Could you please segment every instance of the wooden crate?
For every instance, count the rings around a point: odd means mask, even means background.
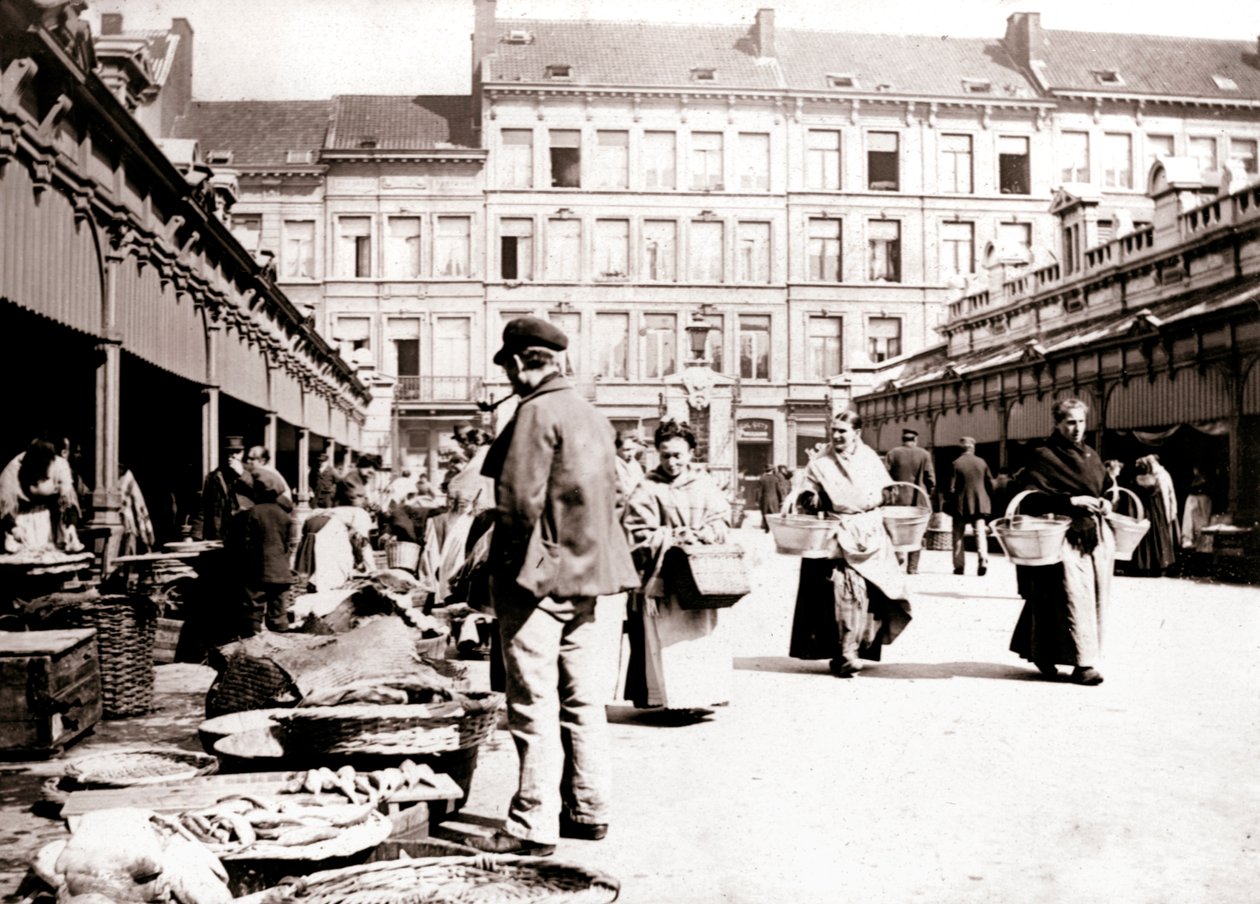
[[[17,752],[46,755],[58,751],[94,726],[102,716],[102,698],[96,644],[96,632],[90,629],[22,632],[0,632],[0,752]]]
[[[167,664],[175,661],[175,655],[184,622],[180,620],[160,617],[156,621],[153,651],[153,660],[155,664]]]

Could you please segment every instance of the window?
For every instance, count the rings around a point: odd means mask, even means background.
[[[1189,141],[1189,155],[1198,161],[1201,171],[1206,172],[1215,172],[1217,168],[1217,140],[1213,137],[1191,137]]]
[[[700,315],[697,319],[710,327],[705,339],[705,359],[714,371],[720,373],[724,372],[723,365],[723,354],[724,319],[722,315]]]
[[[371,226],[370,217],[338,217],[337,222],[336,265],[336,275],[343,278],[366,277],[371,276]]]
[[[901,333],[902,322],[900,318],[886,317],[871,317],[867,324],[867,334],[868,356],[871,363],[877,363],[900,355],[902,350]]]
[[[810,218],[808,222],[808,279],[812,281],[839,282],[842,278],[842,222],[838,219]]]
[[[815,190],[832,191],[839,190],[841,186],[841,132],[834,131],[809,130],[807,136],[806,165],[806,187]]]
[[[770,326],[771,319],[769,315],[740,315],[738,322],[738,349],[740,365],[740,377],[744,379],[766,380],[770,378],[769,370]]]
[[[999,191],[1004,194],[1029,194],[1031,190],[1029,151],[1029,138],[1021,136],[1000,136],[999,141]]]
[[[899,191],[899,138],[897,133],[883,132],[871,132],[866,135],[867,149],[867,167],[868,189],[874,191]]]
[[[834,317],[819,316],[808,318],[808,379],[816,381],[824,381],[840,373],[843,366],[842,341],[842,319]]]
[[[857,76],[850,74],[828,74],[826,77],[828,85],[833,88],[853,89],[859,86]]]
[[[888,220],[872,220],[867,223],[868,249],[868,278],[873,281],[900,282],[901,278],[900,245],[900,225],[898,221]]]
[[[1230,161],[1239,166],[1246,172],[1252,174],[1257,174],[1257,141],[1250,139],[1230,138]]]
[[[533,131],[526,129],[504,129],[501,134],[501,148],[499,160],[501,185],[507,188],[531,188],[533,184]]]
[[[563,354],[563,373],[567,376],[574,376],[577,370],[576,364],[579,360],[580,323],[581,315],[575,312],[548,312],[547,319],[562,330],[568,339],[568,345]]]
[[[643,318],[644,330],[643,378],[647,379],[660,378],[675,372],[675,360],[677,333],[675,314],[645,314]]]
[[[549,134],[550,148],[550,183],[552,187],[580,188],[580,157],[581,133],[577,130],[551,130]]]
[[[650,281],[672,281],[676,280],[677,238],[677,222],[670,220],[646,220],[643,224],[643,279]]]
[[[548,219],[547,224],[545,274],[547,280],[575,281],[579,279],[581,255],[581,222],[576,219]]]
[[[1089,158],[1089,134],[1082,132],[1063,132],[1059,137],[1060,157],[1060,180],[1065,183],[1090,181]]]
[[[594,268],[596,279],[626,279],[629,274],[628,260],[629,248],[629,221],[617,219],[596,220],[595,229]]]
[[[691,71],[693,81],[702,82],[708,82],[715,81],[716,77],[716,69],[708,67],[694,67]]]
[[[1175,156],[1175,141],[1173,135],[1146,135],[1146,171],[1143,176],[1149,175],[1151,167],[1155,162],[1163,158]]]
[[[595,373],[599,378],[623,380],[628,378],[628,351],[629,315],[623,314],[597,313],[595,319],[595,331],[593,336]]]
[[[1014,256],[1019,255],[1026,261],[1031,261],[1032,225],[1027,223],[1009,222],[1011,223],[1000,223],[998,233],[998,246],[1004,255]]]
[[[385,253],[385,276],[394,279],[415,279],[421,277],[421,222],[419,217],[388,217],[387,222]]]
[[[768,192],[770,188],[769,164],[770,148],[769,135],[764,133],[740,133],[738,141],[738,168],[740,190],[754,192]]]
[[[1237,91],[1238,87],[1237,82],[1233,79],[1229,77],[1214,74],[1212,77],[1218,89],[1225,91]]]
[[[385,372],[398,376],[417,377],[420,373],[420,324],[417,318],[388,318],[385,327],[385,346],[386,360],[384,364]]]
[[[1119,86],[1124,84],[1124,80],[1116,70],[1112,69],[1103,69],[1099,70],[1092,70],[1092,74],[1097,84],[1107,86]]]
[[[940,190],[944,192],[961,193],[969,193],[973,191],[972,140],[971,135],[946,134],[941,136],[940,151]]]
[[[343,360],[350,362],[352,353],[361,350],[370,351],[371,320],[367,317],[360,317],[340,316],[335,319],[333,326],[333,339]]]
[[[259,251],[261,244],[262,215],[233,215],[231,221],[231,231],[243,248],[253,254]]]
[[[471,234],[471,218],[464,216],[438,216],[436,220],[434,247],[434,262],[435,276],[471,276],[470,264],[471,254],[470,242]]]
[[[943,222],[941,226],[941,276],[957,275],[964,276],[974,272],[974,224],[962,222]]]
[[[692,221],[690,232],[690,245],[688,251],[690,266],[689,278],[693,281],[712,282],[721,282],[724,278],[724,222]]]
[[[282,272],[285,277],[297,279],[315,279],[315,222],[308,220],[285,220],[282,226],[282,241],[281,262]]]
[[[645,189],[673,190],[676,186],[676,135],[672,132],[649,132],[644,133],[642,152]]]
[[[471,318],[464,316],[438,316],[433,319],[433,343],[440,353],[434,355],[434,376],[459,377],[466,378],[472,375],[471,358]],[[445,380],[435,379],[433,395],[434,400],[465,400],[469,396],[467,380]]]
[[[572,68],[569,64],[553,64],[545,66],[545,74],[546,78],[556,80],[566,80],[571,78]]]
[[[771,224],[767,222],[739,222],[737,226],[735,260],[737,281],[763,284],[771,282],[770,273],[771,267],[770,244]]]
[[[696,132],[691,134],[691,189],[696,190],[719,190],[723,188],[723,134],[716,132]]]
[[[962,78],[961,83],[962,90],[966,94],[991,94],[993,88],[991,80],[972,78]]]
[[[534,223],[531,218],[501,218],[500,223],[500,277],[505,280],[530,280],[534,279],[533,244]]]
[[[628,169],[628,131],[598,131],[597,137],[594,180],[596,189],[627,189]]]
[[[1104,186],[1108,188],[1130,189],[1134,188],[1132,162],[1132,136],[1127,134],[1105,134],[1104,139],[1103,154],[1104,152],[1103,169]]]

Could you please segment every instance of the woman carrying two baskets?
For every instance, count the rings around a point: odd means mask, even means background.
[[[860,439],[861,418],[852,409],[836,416],[831,427],[831,445],[808,463],[803,476],[804,486],[794,488],[798,513],[824,513],[834,525],[835,538],[824,558],[802,558],[800,581],[788,654],[799,659],[830,659],[830,670],[838,677],[849,678],[861,670],[860,659],[879,661],[882,644],[894,641],[912,617],[905,581],[879,510],[885,488],[894,482],[877,453]]]
[[[1048,678],[1058,678],[1057,664],[1073,665],[1072,682],[1090,686],[1102,683],[1103,677],[1097,669],[1100,653],[1103,619],[1109,598],[1115,555],[1114,536],[1104,517],[1111,512],[1111,504],[1103,495],[1108,476],[1102,458],[1083,442],[1089,408],[1079,399],[1057,401],[1053,408],[1054,430],[1047,442],[1036,451],[1020,477],[1020,489],[1036,491],[1027,498],[1027,513],[1061,515],[1072,519],[1061,549],[1061,561],[1052,564],[1016,566],[1018,591],[1025,601],[1009,649],[1030,661]]]

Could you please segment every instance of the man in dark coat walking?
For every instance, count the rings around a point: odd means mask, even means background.
[[[232,516],[241,508],[238,492],[244,492],[237,484],[245,473],[244,459],[245,449],[242,436],[228,436],[224,440],[220,455],[220,464],[206,476],[203,486],[200,509],[191,526],[191,537],[200,540],[224,540]]]
[[[983,576],[987,573],[988,554],[987,521],[991,514],[991,494],[993,487],[993,478],[986,461],[975,454],[976,441],[967,435],[959,440],[964,452],[952,463],[952,471],[946,499],[947,511],[952,517],[954,574],[964,574],[965,558],[965,528],[968,523],[973,524],[978,556],[978,575]]]
[[[767,467],[758,480],[760,500],[759,505],[761,514],[763,530],[769,531],[767,515],[776,515],[780,512],[784,496],[782,479],[776,467],[772,465]]]
[[[604,649],[595,625],[597,597],[621,593],[639,585],[625,535],[618,521],[613,426],[561,376],[558,353],[568,346],[567,336],[553,324],[536,317],[512,319],[503,330],[503,345],[493,360],[504,369],[520,401],[513,417],[489,449],[480,473],[495,480],[495,521],[489,555],[491,595],[499,625],[506,676],[509,726],[520,760],[519,784],[503,828],[489,837],[468,839],[473,846],[492,853],[552,854],[558,836],[598,841],[606,835],[608,816],[606,726],[601,675],[616,649]]]
[[[929,509],[936,485],[936,481],[931,454],[917,445],[918,432],[912,429],[905,429],[902,433],[902,445],[890,450],[887,456],[887,467],[893,480],[916,484],[927,493]],[[923,503],[922,496],[906,486],[894,490],[892,504],[899,505],[918,505]],[[904,563],[908,574],[917,574],[921,550],[917,549],[906,553],[897,552],[898,559]]]

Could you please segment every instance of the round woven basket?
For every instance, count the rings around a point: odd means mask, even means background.
[[[1150,522],[1146,519],[1142,503],[1136,494],[1124,487],[1113,486],[1110,493],[1113,503],[1118,500],[1119,493],[1124,493],[1131,497],[1136,509],[1136,516],[1128,516],[1112,511],[1106,515],[1105,519],[1112,528],[1115,542],[1115,560],[1120,561],[1130,561],[1141,541],[1150,528]]]
[[[104,718],[123,718],[153,711],[154,673],[153,651],[158,609],[152,600],[145,596],[107,595],[94,599],[84,605],[84,613],[89,624],[96,629]]]

